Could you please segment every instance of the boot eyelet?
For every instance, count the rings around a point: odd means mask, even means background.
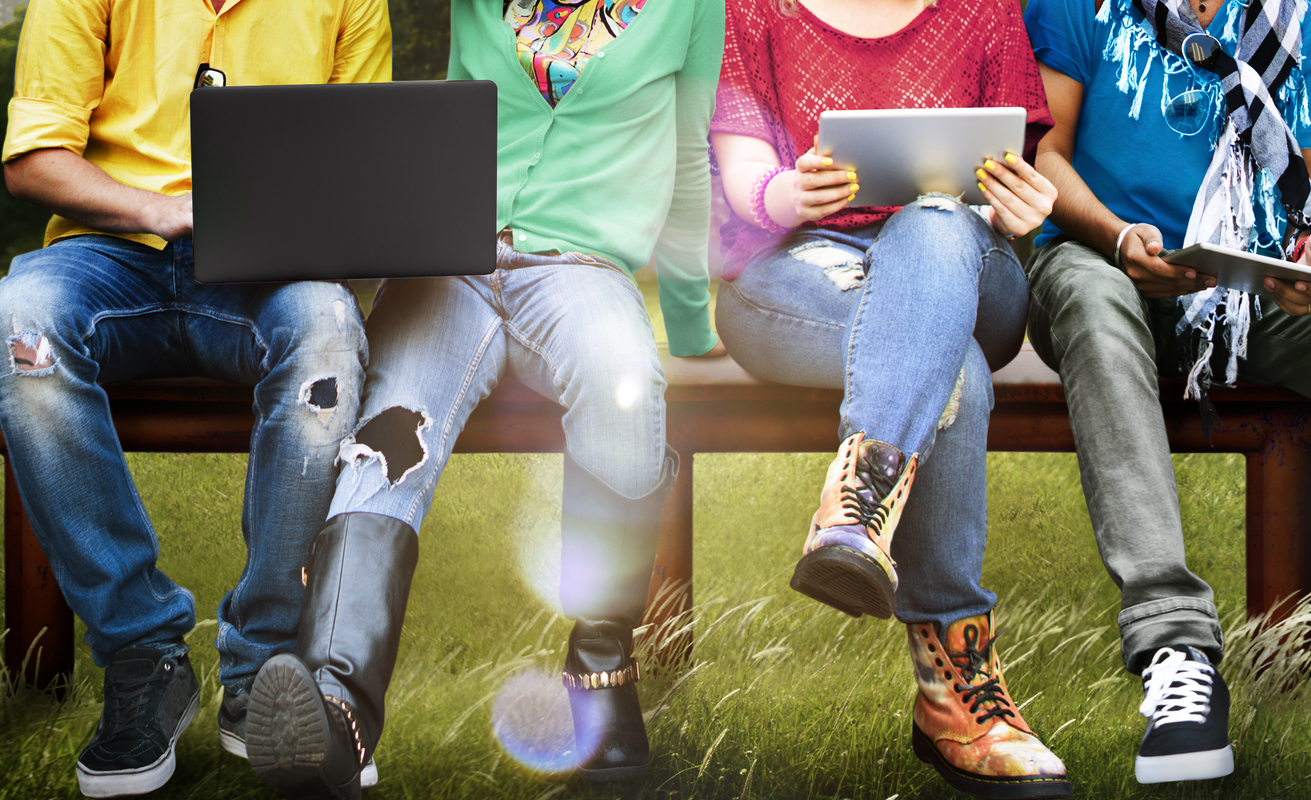
[[[941,659],[935,659],[936,663],[937,666],[940,667],[944,666],[944,665]]]
[[[944,671],[944,678],[948,680],[952,679],[951,678],[951,673],[948,671]]]
[[[927,648],[929,652],[936,652],[936,647],[934,644],[930,643]]]

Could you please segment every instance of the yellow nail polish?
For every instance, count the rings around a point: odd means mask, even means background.
[[[847,198],[847,202],[850,202],[854,200],[855,196],[854,192]]]
[[[975,171],[976,176],[981,180],[986,177],[986,173],[981,169]]]
[[[833,164],[833,160],[828,157],[824,157],[821,163],[825,166],[830,166]]]
[[[984,167],[990,171],[995,170],[996,166],[997,166],[995,162],[990,159],[985,161]]]
[[[846,176],[849,181],[854,182],[857,180],[857,174],[853,171],[848,171]]]
[[[1003,160],[1010,164],[1014,164],[1018,163],[1018,159],[1012,154],[1007,153]]]
[[[854,195],[855,192],[859,191],[859,184],[854,183],[849,186],[849,191]]]
[[[978,187],[981,191],[986,192],[986,187],[981,183],[977,183]]]

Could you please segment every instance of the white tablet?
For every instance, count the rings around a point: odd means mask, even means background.
[[[1007,153],[1023,153],[1027,110],[1017,107],[998,108],[853,110],[825,111],[820,116],[817,153],[832,157],[836,165],[856,170],[860,187],[852,206],[904,206],[929,191],[962,196],[965,203],[982,205],[987,202],[977,187],[976,171],[987,158],[999,159]]]
[[[1290,285],[1301,280],[1311,284],[1311,267],[1265,256],[1236,250],[1211,244],[1199,243],[1188,247],[1162,254],[1163,259],[1170,263],[1194,267],[1201,273],[1215,276],[1218,286],[1271,296],[1265,289],[1263,283],[1265,276],[1274,277]]]

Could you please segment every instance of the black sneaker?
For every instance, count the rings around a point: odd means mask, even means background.
[[[1139,712],[1150,720],[1135,763],[1136,779],[1141,783],[1153,783],[1211,779],[1228,775],[1234,771],[1233,753],[1228,740],[1227,730],[1230,702],[1229,692],[1222,678],[1202,652],[1189,645],[1160,648],[1142,674],[1145,696]]]
[[[218,723],[220,744],[224,750],[242,759],[247,759],[246,744],[246,729],[247,709],[250,697],[248,687],[234,690],[224,685],[222,698],[218,714]]]
[[[186,654],[165,658],[160,650],[130,647],[118,651],[105,671],[104,704],[96,734],[78,758],[76,769],[80,791],[87,797],[100,798],[143,794],[159,788],[169,780],[175,769],[175,743],[195,715],[199,702],[199,686]]]
[[[234,690],[225,686],[218,716],[220,743],[224,750],[240,758],[248,759],[246,745],[247,713],[250,697],[249,687],[242,689]],[[371,757],[360,773],[361,788],[369,788],[377,784],[378,776],[375,760]]]

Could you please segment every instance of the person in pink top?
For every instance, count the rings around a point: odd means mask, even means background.
[[[791,584],[794,589],[854,616],[897,617],[907,625],[918,693],[913,716],[913,749],[954,787],[977,796],[1003,798],[1067,797],[1072,793],[1062,762],[1038,740],[1007,691],[996,648],[992,612],[997,597],[979,585],[986,534],[986,433],[992,401],[991,372],[1013,359],[1023,341],[1028,302],[1026,280],[1008,240],[1034,230],[1051,210],[1057,191],[1027,163],[1052,121],[1016,0],[729,0],[725,52],[710,139],[732,215],[721,231],[727,259],[716,311],[721,340],[748,371],[772,381],[843,389],[839,451],[831,466]],[[851,208],[861,177],[814,152],[819,113],[831,109],[1020,106],[1029,110],[1025,151],[982,163],[976,175],[989,205],[973,208],[950,196],[930,194],[903,208]]]

